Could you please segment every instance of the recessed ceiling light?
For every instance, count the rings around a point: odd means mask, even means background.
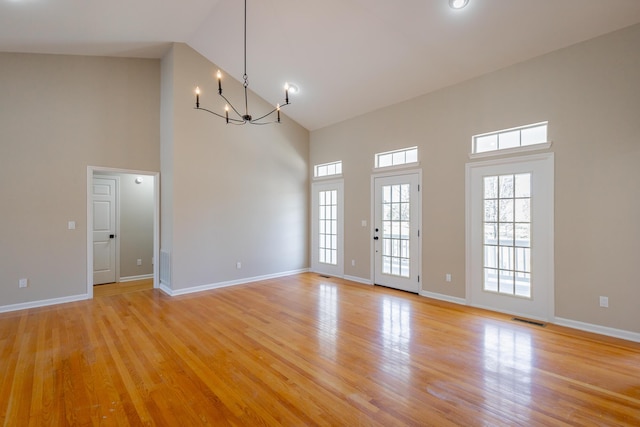
[[[298,86],[292,83],[287,83],[289,93],[294,94],[295,94],[299,93],[299,89]]]
[[[461,9],[468,5],[469,1],[470,0],[449,0],[449,4],[452,9]]]

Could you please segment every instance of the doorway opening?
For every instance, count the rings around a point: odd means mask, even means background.
[[[158,286],[159,266],[159,173],[144,171],[96,167],[89,166],[87,170],[87,293],[90,299],[97,295],[107,295]],[[94,285],[99,285],[95,289],[101,288],[94,293]]]

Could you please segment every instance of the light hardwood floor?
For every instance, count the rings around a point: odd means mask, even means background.
[[[510,316],[459,306],[393,290],[305,274],[171,298],[154,289],[43,308],[0,314],[0,424],[7,426],[117,425],[212,426],[307,425],[344,426],[437,426],[640,425],[640,344],[552,326],[542,328],[512,321]]]
[[[110,296],[125,293],[153,289],[153,278],[148,279],[144,279],[132,281],[95,285],[93,289],[94,297]]]

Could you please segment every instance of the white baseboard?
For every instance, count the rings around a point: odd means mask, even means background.
[[[463,298],[455,297],[443,294],[425,291],[421,291],[420,294],[421,296],[434,299],[453,303],[461,305],[467,305],[467,301]]]
[[[144,275],[121,277],[119,281],[119,282],[123,283],[124,282],[128,282],[140,280],[149,279],[154,277],[153,274],[146,274]]]
[[[73,302],[90,299],[88,294],[81,294],[72,296],[49,299],[45,300],[41,300],[23,303],[14,304],[10,305],[0,306],[0,313],[22,310],[26,309],[42,307]]]
[[[297,270],[266,275],[240,279],[229,281],[202,285],[193,287],[174,290],[161,283],[160,288],[161,290],[170,296],[176,296],[200,292],[215,289],[245,284],[260,281],[289,276],[308,272],[310,269],[302,269]]]
[[[592,324],[590,324],[578,321],[556,317],[554,323],[558,325],[608,336],[616,338],[624,339],[629,341],[640,342],[640,333],[623,330]]]
[[[353,276],[346,275],[342,277],[346,280],[347,280],[358,283],[368,285],[373,285],[372,281],[371,280]]]

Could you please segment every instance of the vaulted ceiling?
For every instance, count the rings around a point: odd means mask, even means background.
[[[464,10],[451,10],[447,0],[321,0],[248,0],[248,70],[250,89],[274,104],[281,100],[285,80],[301,88],[285,112],[310,131],[396,103],[640,22],[640,0],[471,0]],[[0,0],[0,51],[159,58],[171,42],[185,42],[240,81],[243,73],[243,0]]]

